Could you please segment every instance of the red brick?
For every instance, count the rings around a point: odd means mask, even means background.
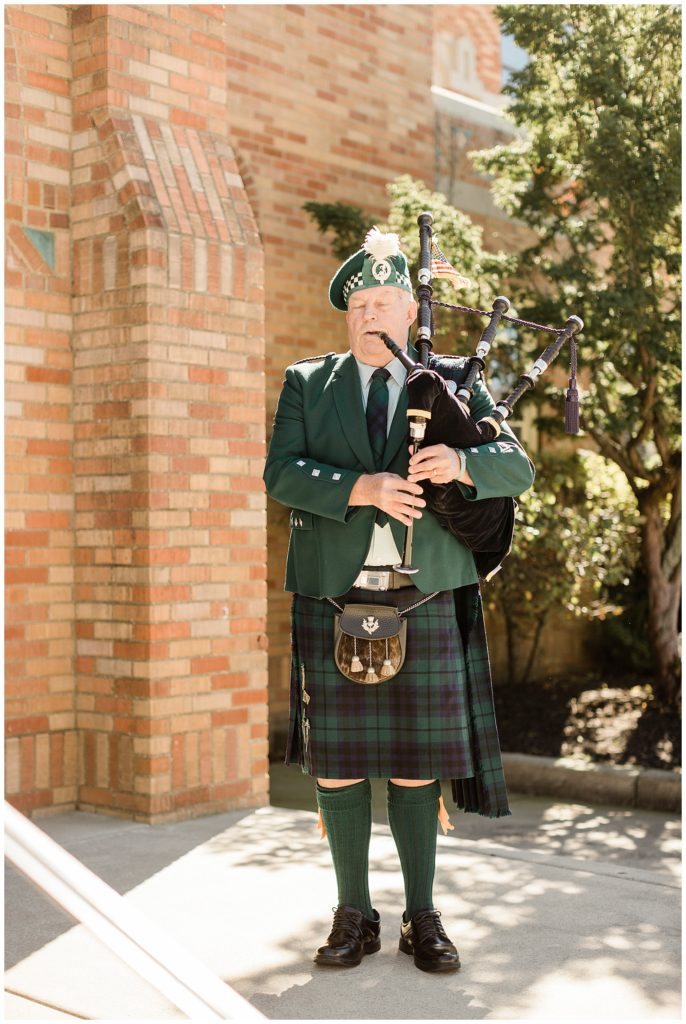
[[[212,788],[213,797],[217,800],[224,800],[247,794],[249,790],[250,784],[250,780],[243,780],[219,785]]]
[[[174,795],[174,803],[176,807],[186,807],[193,804],[199,804],[206,803],[209,799],[209,790],[207,786],[204,786],[189,790],[178,792]]]
[[[50,762],[51,786],[56,787],[63,785],[64,775],[64,734],[59,732],[51,735]]]
[[[171,123],[194,128],[200,131],[205,131],[207,127],[207,123],[206,118],[190,112],[172,108],[170,115],[170,119]]]
[[[211,721],[213,728],[226,725],[234,725],[248,722],[248,710],[243,708],[229,710],[212,712]]]
[[[40,568],[14,568],[5,572],[5,581],[6,585],[10,585],[14,583],[38,583],[45,584],[48,580],[48,574],[46,569]]]
[[[7,547],[18,546],[46,546],[48,542],[48,535],[47,531],[37,531],[19,530],[11,531],[6,532],[6,538],[5,542]]]
[[[201,675],[207,672],[215,672],[227,667],[227,658],[193,658],[191,661],[191,673]]]
[[[224,369],[192,366],[188,367],[188,380],[194,383],[202,383],[223,385],[227,383],[228,379],[228,371]]]
[[[30,815],[31,811],[50,806],[54,802],[50,791],[42,791],[38,792],[27,792],[20,795],[15,794],[7,797],[9,803],[23,813]]]
[[[240,707],[256,704],[264,704],[266,701],[266,690],[261,689],[256,690],[240,691],[232,694],[231,699],[232,705]]]
[[[137,774],[149,775],[164,774],[169,771],[170,765],[170,761],[168,757],[164,756],[150,757],[140,755],[134,758],[134,769]]]
[[[249,681],[249,677],[247,673],[243,672],[238,672],[234,673],[226,673],[211,677],[211,685],[213,690],[222,689],[233,689],[239,687],[245,687]]]

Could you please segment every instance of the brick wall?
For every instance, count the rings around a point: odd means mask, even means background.
[[[265,501],[260,478],[264,453],[264,365],[262,248],[226,127],[225,23],[221,7],[178,6],[168,18],[165,8],[79,6],[47,9],[60,24],[72,63],[65,66],[66,160],[63,173],[71,224],[65,239],[63,308],[64,347],[74,355],[60,407],[58,387],[26,377],[26,405],[15,414],[40,420],[39,396],[48,389],[69,430],[63,463],[17,469],[17,518],[9,529],[8,544],[25,555],[19,571],[51,575],[25,553],[31,545],[58,562],[52,576],[63,585],[47,612],[48,591],[35,585],[16,595],[16,621],[34,621],[37,636],[52,635],[51,615],[59,607],[65,619],[64,665],[46,661],[49,651],[26,649],[24,669],[11,676],[33,716],[27,721],[8,715],[8,729],[22,728],[37,750],[58,742],[50,720],[35,715],[34,688],[63,678],[70,725],[78,733],[79,771],[70,791],[58,792],[28,768],[9,795],[22,808],[63,802],[155,821],[266,801],[267,786]],[[36,483],[59,492],[69,515],[57,522],[74,550],[46,549],[50,539],[24,516]],[[17,44],[19,76],[28,65],[33,33],[30,23],[25,45]],[[20,282],[15,306],[24,316],[33,282]],[[8,9],[11,27],[22,25],[32,9]],[[22,232],[26,202],[8,231]],[[19,111],[16,133],[29,146]],[[62,436],[45,424],[40,436]],[[18,90],[27,102],[29,79]],[[61,507],[46,496],[47,508]]]
[[[195,813],[264,799],[266,791],[266,667],[264,655],[264,500],[258,478],[264,452],[262,259],[258,236],[226,131],[224,114],[228,101],[221,51],[224,29],[220,8],[179,7],[171,19],[150,8],[80,8],[74,11],[74,190],[76,457],[79,616],[77,706],[85,738],[82,806],[112,803],[159,817],[184,808]]]
[[[274,408],[285,366],[294,358],[342,344],[341,318],[329,307],[325,286],[338,263],[302,205],[306,200],[355,202],[380,218],[388,211],[385,184],[395,176],[405,172],[433,183],[432,103],[430,98],[432,30],[431,9],[414,6],[370,6],[230,5],[225,8],[227,29],[227,83],[233,101],[225,113],[244,177],[249,181],[264,246],[267,289],[267,406]]]
[[[21,793],[21,807],[28,811],[55,804],[73,805],[77,797],[78,757],[74,701],[74,584],[75,540],[73,529],[72,417],[73,377],[70,233],[69,229],[71,144],[70,35],[68,10],[57,6],[5,7],[6,201],[5,423],[6,633],[6,787],[12,798]]]

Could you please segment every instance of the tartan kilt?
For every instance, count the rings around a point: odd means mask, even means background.
[[[468,778],[474,774],[467,699],[465,659],[452,591],[440,593],[407,615],[407,651],[404,666],[394,677],[369,686],[345,678],[336,667],[333,655],[334,619],[337,611],[329,601],[294,594],[292,613],[292,659],[289,738],[285,763],[298,763],[306,773],[323,778],[368,778],[451,779]],[[402,610],[425,596],[413,586],[397,591],[356,591],[337,599],[337,603],[395,604]]]
[[[450,779],[453,798],[458,809],[491,818],[510,815],[496,721],[486,633],[479,585],[475,583],[437,596],[408,615],[407,656],[402,670],[393,678],[372,686],[350,682],[337,670],[333,657],[334,607],[326,600],[294,595],[292,609],[292,642],[289,733],[285,762],[299,764],[304,772],[322,778],[385,777]],[[361,603],[396,604],[402,609],[423,596],[415,587],[399,591],[377,592],[357,590],[336,600],[339,605],[351,598]],[[301,672],[302,665],[309,703],[303,702]],[[306,745],[303,724],[306,718],[309,725]]]

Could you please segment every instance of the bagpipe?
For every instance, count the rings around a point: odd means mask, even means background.
[[[377,332],[386,345],[408,370],[407,380],[409,433],[413,454],[422,447],[441,443],[457,449],[469,449],[495,441],[501,432],[501,424],[509,417],[520,398],[529,391],[569,340],[571,351],[571,368],[565,402],[565,431],[575,435],[579,429],[579,409],[576,376],[576,334],[583,329],[583,320],[572,314],[561,329],[506,316],[511,303],[503,296],[495,297],[491,312],[432,300],[432,263],[445,268],[450,276],[460,276],[449,263],[433,239],[431,213],[425,212],[418,217],[420,241],[418,300],[418,328],[415,344],[420,360],[416,363],[384,332]],[[425,480],[422,485],[427,507],[445,528],[471,549],[480,578],[488,580],[498,571],[512,544],[516,506],[515,498],[504,497],[469,500],[456,482],[438,485]],[[498,402],[493,412],[476,422],[470,414],[469,405],[476,381],[485,369],[485,360],[494,340],[499,325],[502,321],[553,334],[555,338],[520,377],[512,393]],[[474,355],[469,358],[462,382],[448,381],[429,366],[434,328],[432,310],[434,305],[489,318]],[[418,570],[412,566],[413,521],[407,528],[402,564],[394,567],[396,571],[412,574]]]

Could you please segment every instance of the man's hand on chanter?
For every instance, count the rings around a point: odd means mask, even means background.
[[[421,509],[427,504],[421,496],[422,487],[405,479],[394,473],[383,472],[375,474],[366,474],[359,477],[352,489],[348,502],[350,506],[373,505],[408,527],[412,520],[421,518]]]
[[[422,480],[426,480],[439,485],[447,484],[457,479],[462,483],[473,485],[473,481],[466,467],[462,474],[458,476],[461,463],[456,451],[444,444],[435,444],[419,450],[413,455],[411,444],[409,449],[411,454],[409,465],[408,478],[415,483]]]

